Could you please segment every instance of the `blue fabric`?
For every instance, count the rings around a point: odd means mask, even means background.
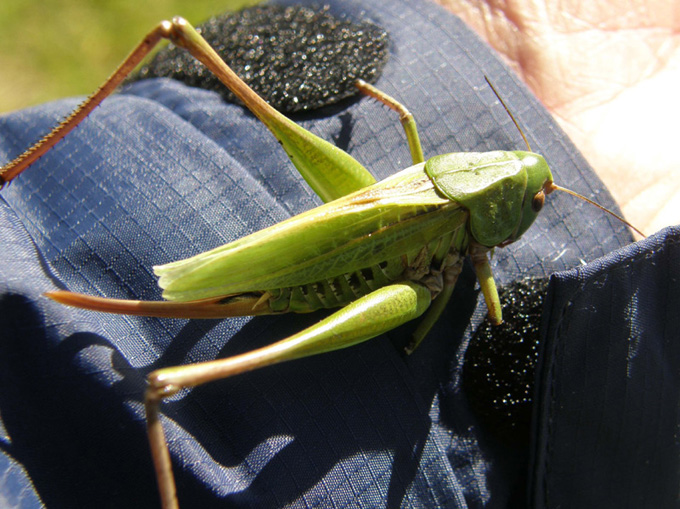
[[[531,450],[517,451],[497,443],[478,425],[461,388],[461,371],[470,334],[486,313],[470,269],[466,267],[448,310],[418,351],[407,358],[394,345],[411,333],[409,325],[351,349],[277,366],[178,394],[162,406],[181,502],[183,507],[397,507],[500,507],[530,499],[538,507],[608,504],[623,494],[673,504],[677,477],[677,457],[678,335],[669,311],[677,308],[677,229],[618,252],[631,239],[625,228],[590,206],[554,192],[536,224],[518,243],[497,252],[492,265],[500,284],[528,275],[543,276],[590,262],[615,250],[608,258],[554,277],[537,388],[538,402]],[[267,131],[250,114],[212,94],[163,79],[135,83],[100,106],[80,127],[0,194],[0,331],[0,492],[6,501],[27,507],[156,507],[158,498],[146,440],[142,404],[146,375],[155,368],[225,357],[273,342],[319,319],[322,314],[203,321],[161,320],[100,314],[61,307],[40,295],[56,287],[110,297],[160,299],[151,266],[179,259],[243,236],[319,204]],[[483,79],[488,75],[521,123],[534,150],[546,156],[559,183],[613,206],[608,193],[544,109],[499,59],[456,18],[427,2],[335,0],[333,12],[376,21],[390,32],[393,55],[377,86],[401,99],[416,115],[426,154],[523,148],[521,138]],[[395,116],[374,101],[359,99],[302,120],[300,124],[346,149],[381,179],[410,164],[409,152]],[[68,99],[0,117],[0,161],[10,160],[67,114],[80,100]]]
[[[535,507],[555,507],[561,504],[576,507],[677,507],[680,475],[680,445],[678,441],[680,392],[680,321],[675,315],[680,307],[680,227],[666,229],[650,238],[612,253],[588,265],[554,275],[544,318],[547,331],[543,345],[535,411],[532,494]]]

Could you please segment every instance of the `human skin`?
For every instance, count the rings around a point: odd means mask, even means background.
[[[561,125],[611,191],[626,218],[647,234],[654,233],[664,226],[680,223],[680,127],[680,99],[680,3],[667,0],[612,0],[605,2],[514,0],[435,0],[459,16],[494,48],[532,90]]]

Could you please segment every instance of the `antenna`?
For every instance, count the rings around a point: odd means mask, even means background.
[[[486,75],[484,77],[487,83],[498,99],[501,104],[521,135],[524,141],[529,152],[533,152],[527,139],[519,124],[512,113]]]
[[[595,206],[601,210],[609,214],[617,219],[632,229],[637,233],[644,238],[646,238],[646,235],[633,225],[622,217],[599,204],[578,193],[571,190],[567,188],[562,187],[551,182],[550,186],[546,187],[546,193],[548,194],[553,191],[558,190],[567,193]]]

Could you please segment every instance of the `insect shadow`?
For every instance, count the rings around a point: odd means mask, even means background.
[[[413,326],[404,325],[384,339],[321,356],[312,363],[301,361],[275,366],[246,377],[238,377],[194,389],[190,397],[182,396],[167,403],[164,414],[176,422],[183,436],[195,437],[199,449],[223,471],[244,468],[241,458],[282,436],[267,462],[253,476],[249,485],[224,495],[224,500],[247,501],[251,492],[272,492],[272,501],[292,502],[323,484],[328,473],[348,461],[357,468],[356,458],[379,451],[392,451],[392,461],[386,463],[384,474],[390,478],[387,506],[399,507],[417,471],[431,426],[428,410],[438,388],[435,373],[447,370],[462,337],[463,326],[451,332],[450,341],[424,343],[423,350],[427,363],[412,355],[404,364],[402,351],[393,345],[406,342]],[[0,327],[10,320],[30,325],[22,341],[0,342],[0,372],[4,380],[0,404],[7,418],[3,421],[8,441],[2,444],[2,451],[25,467],[41,499],[48,506],[78,505],[143,506],[156,506],[156,494],[147,487],[154,482],[138,395],[143,392],[146,372],[153,368],[135,369],[103,336],[93,333],[75,333],[61,340],[56,332],[49,333],[49,353],[38,357],[30,354],[45,348],[45,324],[38,309],[25,296],[14,294],[3,297],[2,308],[13,311],[0,318]],[[257,343],[270,341],[273,333],[282,337],[319,319],[318,312],[309,315],[261,317],[246,324],[228,343],[228,350],[245,350]],[[187,322],[158,363],[178,359],[216,325],[217,321]],[[190,506],[215,503],[212,491],[187,470],[177,469],[181,498]],[[261,419],[268,415],[267,427],[249,429],[248,435],[231,436],[237,421]],[[195,428],[191,421],[196,412],[210,413],[212,426]],[[291,465],[306,461],[309,468],[299,469],[293,477],[287,473]],[[473,305],[464,310],[457,308],[455,314],[466,314],[456,323],[467,323]],[[460,292],[475,293],[471,285],[460,285]],[[386,423],[385,415],[409,416]],[[11,362],[29,356],[36,360],[31,363]]]

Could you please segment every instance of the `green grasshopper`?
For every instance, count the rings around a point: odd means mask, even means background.
[[[177,318],[213,318],[293,312],[305,313],[324,308],[341,308],[317,324],[274,344],[233,357],[191,365],[165,368],[151,373],[145,399],[149,438],[163,507],[178,506],[170,457],[159,414],[160,402],[180,390],[278,363],[344,348],[371,339],[415,318],[422,318],[406,351],[413,352],[439,318],[452,294],[465,257],[471,257],[492,323],[502,322],[501,308],[488,257],[490,250],[513,243],[531,226],[541,209],[547,194],[559,189],[543,156],[526,151],[445,154],[425,160],[413,117],[403,105],[365,82],[356,83],[359,90],[400,113],[414,165],[380,182],[347,153],[317,137],[277,112],[242,82],[185,20],[177,18],[161,23],[139,44],[101,88],[40,142],[0,170],[0,184],[8,183],[59,141],[113,91],[161,39],[169,39],[206,65],[273,133],[303,177],[325,204],[241,239],[187,259],[154,268],[167,301],[151,302],[108,299],[60,291],[47,294],[59,303],[105,312]]]

